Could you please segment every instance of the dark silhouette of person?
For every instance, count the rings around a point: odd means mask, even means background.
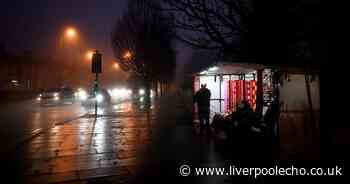
[[[210,115],[210,98],[211,94],[210,90],[206,88],[206,84],[202,84],[201,87],[201,89],[197,91],[194,97],[194,103],[197,103],[199,120],[200,122],[200,135],[203,135],[203,129],[206,128],[208,134],[211,134],[210,127],[209,119]]]

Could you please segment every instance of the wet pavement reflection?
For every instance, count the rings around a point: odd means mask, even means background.
[[[216,150],[213,140],[208,137],[200,137],[193,134],[191,118],[191,112],[182,105],[177,104],[179,100],[173,97],[155,100],[148,107],[141,101],[127,101],[98,109],[99,115],[95,120],[91,108],[79,108],[87,114],[83,117],[55,125],[18,147],[9,161],[9,165],[13,165],[14,169],[9,171],[18,179],[18,183],[145,183],[154,182],[155,177],[160,181],[168,183],[181,183],[185,182],[210,183],[225,182],[230,181],[225,177],[215,178],[189,178],[179,177],[178,167],[185,163],[200,166],[223,166],[225,159]],[[169,179],[160,180],[164,177]]]
[[[98,178],[104,176],[114,176],[119,173],[124,173],[123,176],[127,176],[130,167],[137,165],[137,155],[150,141],[150,125],[155,112],[144,111],[140,103],[128,101],[120,104],[116,104],[107,107],[99,108],[99,117],[95,120],[91,114],[91,109],[84,109],[89,114],[84,117],[56,126],[35,137],[18,151],[22,153],[19,163],[23,164],[22,168],[25,175],[25,181],[31,181],[28,183],[48,183],[55,182],[76,181],[88,178]]]
[[[44,129],[48,129],[57,123],[66,121],[74,117],[77,117],[86,113],[87,113],[87,109],[82,108],[80,104],[52,106],[42,107],[33,100],[19,102],[11,104],[0,104],[0,123],[1,127],[7,127],[0,129],[0,142],[2,146],[1,153],[7,152],[11,149],[17,144],[31,136],[33,132]]]

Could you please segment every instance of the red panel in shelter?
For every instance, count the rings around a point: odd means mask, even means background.
[[[248,101],[252,108],[255,110],[256,106],[256,95],[257,89],[256,84],[256,80],[245,81],[243,80],[229,80],[228,89],[227,87],[228,92],[227,95],[228,93],[229,102],[227,107],[227,111],[234,110],[235,110],[236,105],[238,105],[241,101],[245,100],[244,99]]]

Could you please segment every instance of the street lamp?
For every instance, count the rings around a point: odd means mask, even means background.
[[[90,61],[91,61],[94,53],[93,51],[87,51],[86,55],[86,59]]]
[[[65,32],[65,36],[69,39],[73,39],[77,37],[77,32],[75,28],[72,27],[68,27],[70,28],[67,28]]]
[[[126,51],[124,55],[123,54],[123,58],[128,60],[132,57],[132,53],[130,51]]]
[[[119,64],[117,63],[115,63],[114,66],[115,69],[119,69]]]

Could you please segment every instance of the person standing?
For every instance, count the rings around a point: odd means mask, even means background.
[[[204,135],[203,134],[204,127],[207,131],[207,134],[211,134],[209,119],[210,115],[210,101],[211,93],[209,89],[207,87],[206,89],[206,84],[202,84],[200,90],[198,90],[194,96],[194,103],[196,103],[197,104],[199,120],[200,122],[200,135]]]

